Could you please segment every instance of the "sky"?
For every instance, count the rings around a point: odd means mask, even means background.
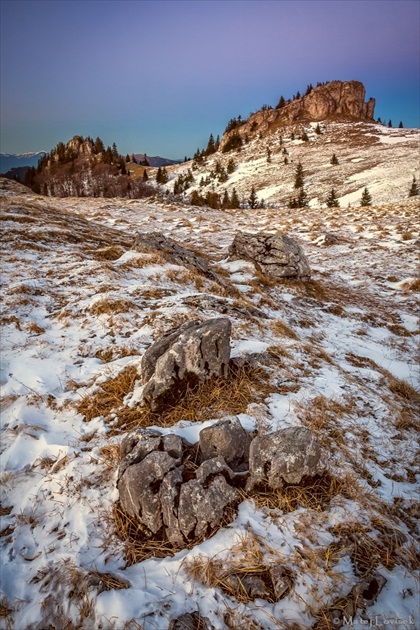
[[[8,153],[49,150],[61,141],[66,142],[75,135],[101,137],[106,145],[116,143],[120,154],[143,153],[177,159],[192,156],[197,148],[204,148],[211,133],[221,136],[229,120],[239,115],[246,117],[266,104],[275,106],[281,95],[290,99],[297,91],[304,92],[308,84],[333,80],[358,80],[364,82],[367,98],[376,97],[375,116],[398,125],[401,120],[405,127],[419,127],[420,54],[419,45],[420,3],[415,0],[55,0],[0,0],[1,14],[1,124],[0,151]]]

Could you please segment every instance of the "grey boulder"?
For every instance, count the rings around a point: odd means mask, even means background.
[[[281,488],[286,484],[300,484],[304,478],[310,478],[323,473],[326,468],[320,447],[311,431],[304,427],[291,427],[266,435],[258,436],[251,442],[249,460],[250,477],[247,483],[247,489],[251,490],[261,482],[266,482],[273,489]]]
[[[286,234],[240,233],[235,234],[234,240],[229,249],[230,258],[240,258],[252,261],[261,272],[269,278],[276,280],[290,278],[309,280],[311,275],[310,267],[302,247],[292,238]]]
[[[219,456],[223,457],[227,464],[235,470],[243,468],[248,469],[248,461],[250,441],[249,435],[242,426],[236,415],[219,421],[209,427],[202,429],[199,435],[199,444],[203,460],[210,459]]]
[[[189,376],[193,375],[202,382],[214,376],[226,376],[230,357],[230,345],[231,323],[228,318],[213,318],[202,323],[196,320],[187,322],[166,334],[149,348],[144,354],[141,365],[142,380],[145,385],[143,392],[143,401],[153,408],[157,406],[158,399],[167,394]]]

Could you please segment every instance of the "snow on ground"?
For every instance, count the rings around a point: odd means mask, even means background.
[[[232,628],[328,628],[320,622],[369,570],[387,579],[374,605],[353,615],[353,628],[395,626],[410,629],[420,626],[415,568],[418,475],[415,424],[418,389],[417,251],[419,236],[417,200],[365,208],[293,211],[280,207],[264,210],[211,211],[151,200],[95,199],[45,199],[7,181],[2,184],[3,254],[2,270],[1,459],[1,627],[28,630],[85,628],[167,630],[171,620],[185,612],[197,611],[217,630]],[[289,426],[310,426],[321,444],[338,487],[324,504],[268,507],[251,498],[244,500],[230,523],[207,540],[191,548],[129,564],[113,518],[119,445],[124,433],[112,430],[124,405],[135,406],[140,382],[135,375],[144,351],[162,332],[190,318],[217,317],[219,304],[224,304],[232,321],[232,354],[255,361],[265,370],[269,394],[259,394],[238,416],[247,429],[273,430]],[[313,271],[312,281],[263,284],[248,261],[227,261],[227,249],[237,230],[287,232],[303,244]],[[292,590],[276,604],[260,599],[246,603],[200,578],[200,562],[228,567],[235,562],[245,561],[256,547],[265,563],[282,562],[295,574]],[[133,233],[157,230],[208,255],[247,299],[231,295],[213,282],[164,261],[161,256],[130,251]],[[85,417],[82,406],[126,370],[135,372],[112,412]],[[201,421],[183,421],[159,431],[175,431],[193,443],[214,417]],[[256,307],[266,315],[258,318],[250,307]],[[333,234],[338,238],[329,246],[327,236]]]

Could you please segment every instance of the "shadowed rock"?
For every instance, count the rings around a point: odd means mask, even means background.
[[[293,239],[285,234],[261,234],[237,233],[229,250],[230,258],[241,258],[253,261],[259,271],[269,278],[276,280],[290,278],[309,280],[311,275],[310,267],[302,247]]]

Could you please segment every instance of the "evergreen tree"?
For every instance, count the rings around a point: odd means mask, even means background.
[[[391,119],[390,119],[388,123],[388,127],[391,128],[393,127]]]
[[[142,159],[141,165],[146,166],[146,167],[150,166],[147,156],[146,152],[144,155],[143,161]]]
[[[130,158],[128,154],[127,154],[125,159],[126,163],[129,163],[130,162]]]
[[[332,188],[326,202],[327,207],[331,208],[334,207],[338,207],[340,206],[338,198],[336,195],[334,188]]]
[[[232,174],[234,171],[236,166],[234,161],[231,157],[227,165],[227,172],[228,174]]]
[[[284,158],[284,164],[287,165],[288,163],[288,159],[286,155]]]
[[[102,140],[98,137],[97,137],[94,144],[94,153],[96,154],[103,153],[105,150],[105,148]]]
[[[143,182],[145,182],[149,180],[149,178],[146,168],[143,170],[143,174],[142,178]]]
[[[205,153],[206,155],[210,155],[214,153],[216,149],[215,148],[215,143],[214,138],[212,133],[211,132],[208,142],[207,147]]]
[[[115,162],[117,162],[119,156],[117,146],[115,142],[114,142],[112,146],[112,160]]]
[[[362,195],[360,204],[362,207],[365,206],[371,206],[372,200],[372,198],[369,192],[367,187],[365,187],[365,188]]]
[[[222,201],[222,207],[223,209],[227,209],[231,207],[230,206],[231,201],[227,190],[226,191],[225,189],[224,194]]]
[[[284,107],[286,103],[284,98],[285,97],[281,96],[278,103],[276,107],[276,109],[280,109]]]
[[[295,140],[295,135],[293,131],[291,135],[291,140]]]
[[[303,174],[303,168],[301,163],[299,162],[296,168],[295,175],[294,189],[299,189],[303,187],[304,183]]]
[[[415,177],[414,175],[411,187],[409,193],[409,197],[419,196],[419,187]]]
[[[404,122],[400,121],[399,126],[399,128],[402,128],[400,129],[404,128],[403,123]]]
[[[338,165],[339,163],[339,162],[337,158],[335,153],[334,153],[330,161],[331,164],[334,165]]]
[[[134,155],[135,154],[132,154],[131,159],[131,161],[135,164],[137,164],[137,161]]]
[[[322,131],[321,133],[321,129],[319,123],[318,123],[315,129],[315,133],[318,133],[316,134],[321,135]]]
[[[309,84],[307,87],[305,95],[306,96],[310,94],[312,92],[313,88],[312,84]]]
[[[240,201],[235,188],[233,188],[230,200],[230,207],[231,209],[235,209],[240,207]]]
[[[252,185],[251,193],[248,199],[249,208],[254,209],[258,207],[258,200],[254,185],[253,187]]]
[[[270,148],[268,146],[266,151],[267,159],[267,163],[271,163],[271,157],[272,153]]]
[[[304,131],[301,136],[301,139],[306,142],[310,141],[309,140],[309,138],[306,132],[307,131]]]
[[[299,192],[297,203],[299,208],[304,208],[309,207],[309,201],[306,192],[302,186]]]

